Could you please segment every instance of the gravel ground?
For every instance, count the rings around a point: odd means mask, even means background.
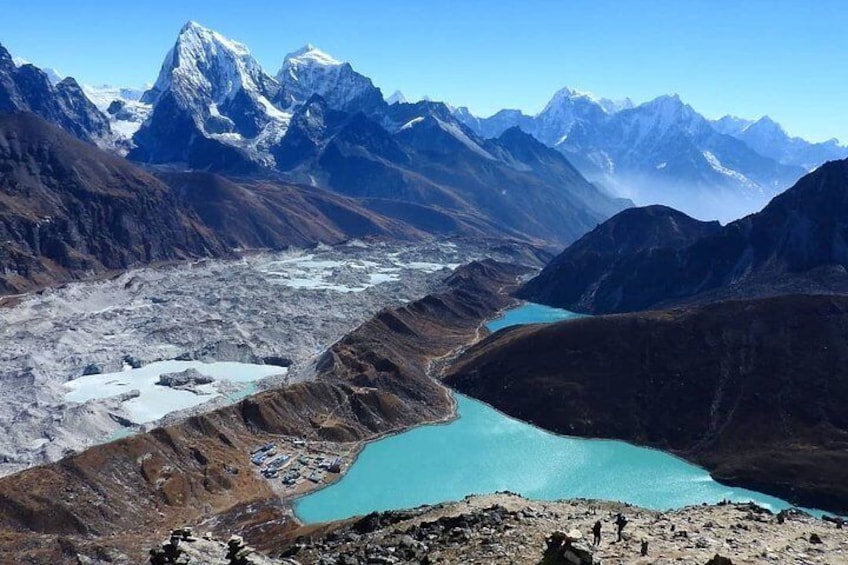
[[[285,551],[300,563],[339,564],[392,563],[455,563],[553,565],[570,562],[550,554],[544,559],[548,537],[555,532],[580,533],[582,548],[592,552],[593,562],[605,564],[704,565],[717,555],[727,558],[734,564],[848,564],[848,530],[803,513],[791,512],[781,518],[764,509],[748,504],[701,505],[665,512],[654,511],[614,502],[578,499],[554,502],[530,501],[509,493],[469,497],[463,501],[404,511],[370,515],[353,524],[316,535],[307,535]],[[628,519],[620,542],[616,540],[614,520],[619,511]],[[598,520],[602,525],[600,545],[591,550],[592,526]],[[647,542],[647,555],[641,553],[643,540]]]

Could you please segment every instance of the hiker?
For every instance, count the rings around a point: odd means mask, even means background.
[[[601,539],[601,533],[602,525],[600,520],[595,522],[595,523],[592,529],[593,535],[594,537],[593,542],[593,546],[599,546]]]
[[[622,532],[627,523],[628,522],[626,518],[622,513],[618,513],[615,522],[616,527],[617,525],[617,540],[618,542],[622,541]]]
[[[641,542],[641,548],[640,550],[641,556],[647,556],[648,552],[648,540],[646,539],[642,539]]]

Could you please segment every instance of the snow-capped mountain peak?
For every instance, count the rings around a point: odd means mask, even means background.
[[[315,64],[325,66],[337,66],[343,64],[330,55],[307,42],[307,44],[295,51],[286,55],[283,65],[283,69],[287,66],[311,65]]]
[[[678,94],[660,96],[637,107],[632,110],[638,117],[637,122],[643,135],[649,130],[664,132],[673,127],[678,127],[690,133],[694,133],[705,128],[711,129],[707,121],[690,106],[682,101]]]
[[[276,93],[276,82],[265,73],[250,53],[247,47],[191,20],[181,30],[174,46],[167,54],[153,88],[144,95],[142,102],[155,103],[163,93],[170,90],[183,102],[199,97],[208,98],[219,104],[234,97],[239,90],[245,90],[270,97]]]
[[[192,144],[201,137],[240,149],[256,161],[268,160],[266,147],[280,139],[287,129],[291,115],[274,105],[281,89],[276,80],[264,71],[246,46],[192,21],[182,27],[174,45],[166,56],[154,86],[141,97],[141,104],[152,104],[152,110],[133,138],[139,151],[135,151],[132,156],[154,162],[172,160],[187,160]]]
[[[576,123],[587,120],[592,122],[601,120],[608,112],[598,101],[597,97],[586,92],[575,91],[567,86],[557,91],[542,111],[534,117],[537,124],[532,132],[535,137],[544,143],[553,147],[565,141]]]
[[[745,127],[743,131],[758,130],[764,134],[788,136],[788,135],[782,126],[768,116],[764,116]]]
[[[51,84],[55,86],[65,78],[60,72],[55,69],[48,67],[40,67],[40,69],[47,77]],[[21,67],[25,65],[32,65],[31,62],[23,58],[15,56],[16,57],[12,57],[12,61],[15,67]]]
[[[341,62],[311,44],[307,45],[287,55],[276,77],[282,87],[284,97],[289,107],[303,104],[312,96],[316,94],[322,97],[331,108],[339,110],[366,110],[384,102],[382,95],[369,78],[356,72],[349,63]]]
[[[754,123],[754,120],[746,119],[731,115],[726,115],[721,118],[711,122],[716,131],[724,134],[736,136]]]
[[[578,101],[583,101],[597,106],[604,110],[607,114],[612,114],[625,109],[629,109],[633,107],[633,102],[628,98],[621,100],[613,100],[600,97],[591,92],[573,89],[566,86],[557,91],[540,114],[553,111],[559,106],[566,104],[571,104]]]

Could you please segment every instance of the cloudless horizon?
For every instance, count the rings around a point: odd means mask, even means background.
[[[432,0],[415,4],[393,1],[348,2],[327,0],[317,3],[258,0],[243,3],[195,0],[113,4],[91,0],[62,2],[32,0],[5,4],[0,22],[0,42],[15,56],[74,77],[81,83],[136,87],[154,82],[164,57],[185,22],[192,19],[246,45],[268,73],[275,74],[286,54],[309,42],[371,78],[386,96],[399,89],[412,101],[425,96],[468,108],[477,115],[487,116],[503,108],[518,108],[532,115],[540,111],[555,92],[565,86],[613,99],[629,97],[637,104],[673,92],[710,119],[729,114],[752,119],[768,114],[790,133],[816,142],[835,137],[848,143],[848,36],[843,29],[848,17],[848,2],[833,0],[806,2],[786,0],[707,1],[545,0],[523,1]]]

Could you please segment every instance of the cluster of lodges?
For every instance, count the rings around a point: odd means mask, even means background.
[[[341,472],[343,461],[341,457],[337,456],[317,455],[311,458],[307,453],[300,454],[278,453],[276,442],[270,442],[257,447],[250,452],[252,463],[261,468],[262,475],[268,479],[275,479],[280,477],[282,467],[290,463],[295,456],[295,464],[283,472],[281,482],[288,487],[292,487],[305,479],[317,484],[323,482],[326,472],[337,473]],[[295,450],[306,449],[307,445],[304,440],[296,439],[291,442]]]

